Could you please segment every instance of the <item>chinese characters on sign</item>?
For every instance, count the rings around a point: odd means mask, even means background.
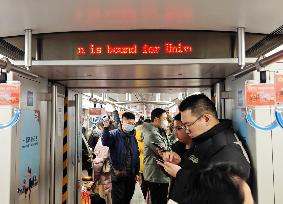
[[[275,105],[275,91],[274,84],[253,84],[247,83],[246,86],[246,106],[270,106]]]
[[[247,82],[245,87],[246,93],[246,106],[254,106],[252,107],[261,106],[272,106],[276,104],[277,103],[283,103],[283,74],[275,74],[274,79],[274,84],[262,83],[256,84],[258,83],[251,83]]]
[[[275,86],[276,98],[276,102],[279,103],[283,103],[283,74],[275,74]]]
[[[20,90],[20,84],[9,84],[4,83],[0,84],[0,105],[6,105],[19,106]]]
[[[30,146],[34,146],[38,145],[38,136],[27,136],[26,138],[22,140],[22,148],[29,148]]]

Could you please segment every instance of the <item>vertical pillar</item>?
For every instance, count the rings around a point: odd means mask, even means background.
[[[63,147],[63,175],[62,194],[62,204],[66,204],[67,203],[68,193],[68,90],[69,89],[65,88],[64,108],[64,128]]]
[[[31,54],[32,46],[32,30],[30,29],[26,29],[25,32],[25,66],[28,70],[32,65],[32,58]]]
[[[57,126],[57,87],[58,86],[54,85],[52,87],[52,120],[50,145],[51,145],[50,158],[51,165],[50,178],[50,204],[55,204],[55,141]]]
[[[75,189],[74,198],[75,203],[78,203],[78,188],[79,184],[78,173],[78,160],[79,156],[78,151],[79,147],[78,146],[78,142],[80,131],[80,111],[79,112],[80,108],[79,98],[78,94],[75,94],[75,157],[74,161],[75,165],[74,170],[74,178],[75,186],[74,184]]]
[[[221,91],[223,91],[223,84],[219,82],[215,84],[215,107],[216,105],[217,114],[219,119],[223,119],[224,118],[224,114],[223,105],[224,107],[223,100],[221,98]]]
[[[245,28],[243,27],[239,27],[237,28],[238,38],[238,64],[242,69],[245,65],[245,56],[246,58],[245,53]]]
[[[160,93],[156,93],[156,101],[160,101],[161,97],[161,94]]]
[[[128,100],[131,101],[131,93],[128,93]]]

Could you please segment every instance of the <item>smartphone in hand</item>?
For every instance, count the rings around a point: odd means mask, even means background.
[[[161,159],[156,159],[156,162],[164,163],[165,161]]]

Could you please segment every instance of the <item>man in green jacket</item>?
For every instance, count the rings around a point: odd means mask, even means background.
[[[161,146],[165,151],[171,151],[171,144],[167,136],[165,131],[168,127],[168,124],[166,111],[160,108],[157,108],[152,111],[151,116],[151,123],[144,123],[142,131],[142,136],[144,140],[144,179],[148,182],[152,204],[167,204],[167,197],[170,178],[165,174],[162,168],[158,165],[156,160],[159,157],[157,145]]]

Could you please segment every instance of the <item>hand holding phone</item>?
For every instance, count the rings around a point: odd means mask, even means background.
[[[165,161],[161,159],[156,159],[156,162],[164,163]]]

